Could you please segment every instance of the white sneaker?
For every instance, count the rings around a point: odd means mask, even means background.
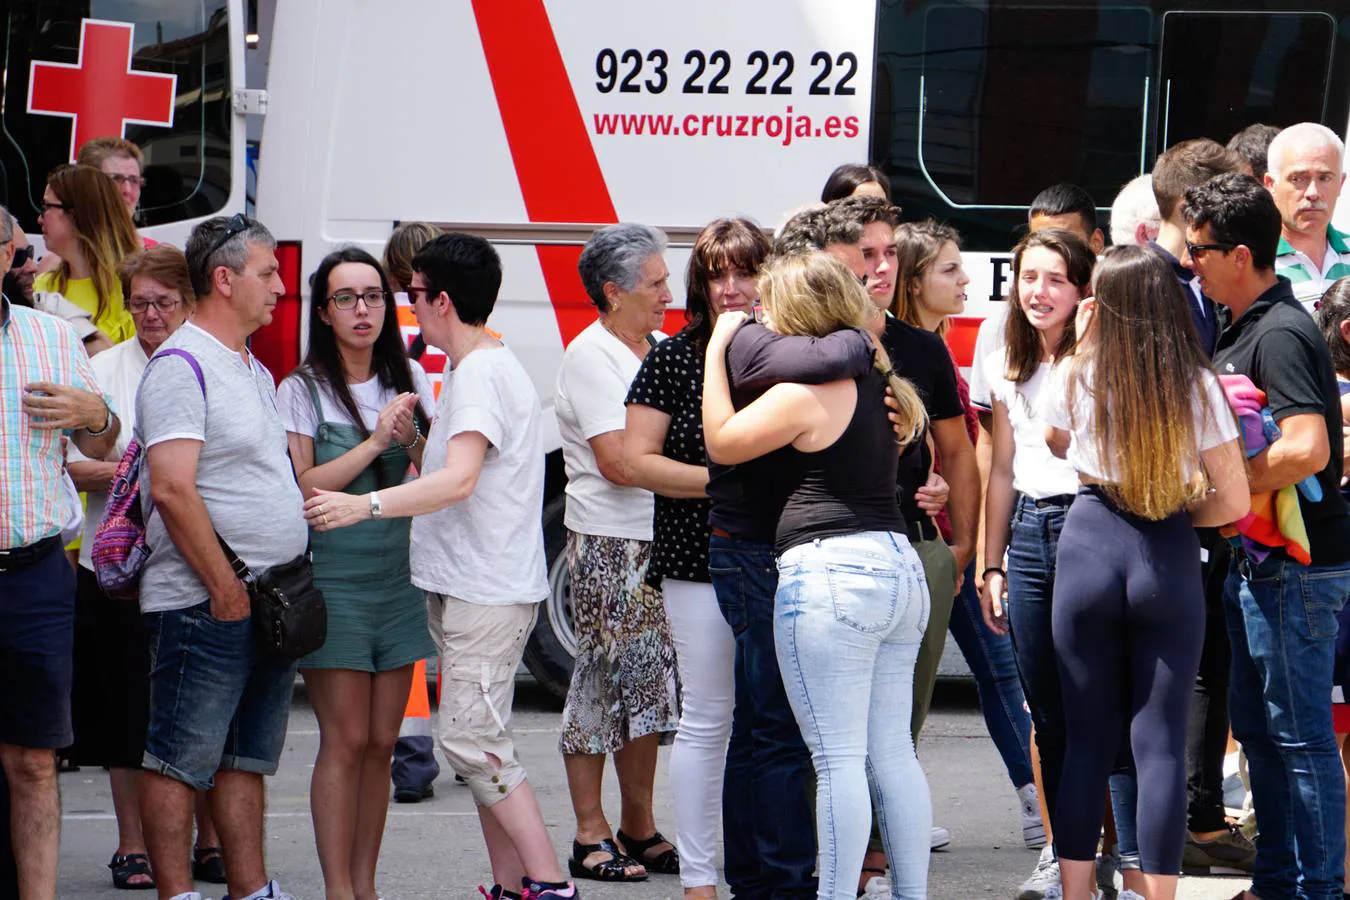
[[[1046,843],[1045,830],[1041,815],[1038,793],[1034,783],[1028,783],[1017,790],[1021,811],[1022,832],[1025,844],[1029,849],[1042,849]]]
[[[1042,849],[1036,868],[1028,879],[1020,886],[1016,895],[1016,900],[1054,900],[1054,898],[1062,898],[1059,864],[1052,847],[1048,845]]]
[[[174,896],[171,900],[209,900],[209,898],[204,898],[201,893],[194,891],[182,893]]]
[[[931,842],[930,849],[934,851],[946,848],[951,842],[951,835],[948,829],[940,826],[933,826],[931,830]]]
[[[874,875],[865,882],[863,893],[859,896],[864,900],[889,900],[893,895],[892,884],[889,878],[883,875]]]

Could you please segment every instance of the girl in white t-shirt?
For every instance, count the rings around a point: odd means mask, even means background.
[[[392,518],[333,533],[311,532],[315,580],[324,593],[329,615],[326,644],[299,662],[318,721],[321,741],[310,786],[316,843],[328,895],[374,895],[375,868],[383,827],[391,760],[416,663],[434,654],[422,593],[412,584],[409,563],[409,521]],[[278,406],[287,430],[291,459],[305,497],[321,490],[366,492],[403,483],[411,465],[420,468],[434,395],[424,371],[405,354],[389,282],[376,260],[362,249],[344,248],[325,257],[313,276],[308,351],[303,365],[278,386]]]
[[[1034,728],[1033,764],[1038,764],[1047,843],[1032,879],[1053,883],[1057,876],[1051,828],[1064,752],[1064,726],[1058,667],[1051,639],[1051,600],[1055,579],[1055,556],[1059,534],[1078,483],[1072,468],[1051,455],[1045,445],[1042,412],[1045,386],[1053,362],[1072,348],[1075,340],[1074,314],[1088,289],[1095,259],[1089,246],[1074,233],[1053,229],[1030,234],[1013,250],[1013,285],[1001,348],[978,362],[989,386],[993,416],[993,455],[987,490],[981,604],[985,624],[998,634],[1011,634],[1022,685]]]
[[[1186,832],[1185,740],[1189,705],[1202,649],[1205,617],[1200,546],[1194,527],[1227,525],[1248,511],[1249,497],[1237,425],[1193,330],[1185,295],[1170,267],[1148,249],[1125,245],[1108,250],[1096,268],[1093,295],[1078,312],[1079,348],[1057,367],[1046,390],[1046,439],[1055,455],[1069,460],[1083,485],[1066,518],[1059,544],[1052,617],[1054,645],[1061,674],[1067,742],[1055,816],[1055,832],[1064,898],[1078,900],[1094,897],[1094,862],[1107,782],[1124,737],[1130,735],[1138,781],[1137,833],[1144,895],[1153,900],[1174,898]]]

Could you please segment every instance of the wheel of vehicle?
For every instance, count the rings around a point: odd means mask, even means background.
[[[537,622],[524,651],[524,663],[534,677],[552,693],[561,698],[566,698],[577,649],[576,637],[573,630],[569,591],[569,577],[565,548],[566,531],[563,525],[564,497],[560,496],[546,506],[543,514],[546,558],[548,566],[549,593],[541,607]]]

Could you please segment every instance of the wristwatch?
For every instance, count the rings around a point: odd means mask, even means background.
[[[369,494],[370,514],[372,519],[377,519],[382,517],[382,506],[378,495],[378,491],[373,491]]]

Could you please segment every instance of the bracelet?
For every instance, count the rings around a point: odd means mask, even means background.
[[[399,443],[398,446],[405,451],[415,448],[422,438],[420,430],[420,424],[414,417],[414,436],[408,443]]]
[[[996,572],[1003,576],[1006,581],[1006,572],[1002,567],[994,566],[990,566],[981,572],[980,577],[980,581],[984,581],[990,572]]]
[[[105,424],[97,431],[87,428],[84,429],[89,436],[94,437],[98,437],[104,435],[110,430],[114,417],[110,409],[105,402]]]

